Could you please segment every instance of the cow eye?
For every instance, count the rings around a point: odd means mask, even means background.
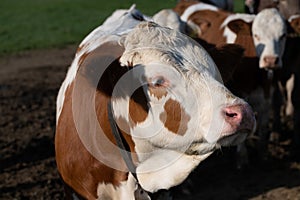
[[[159,87],[164,85],[165,81],[163,78],[160,78],[156,80],[153,84],[155,87]]]
[[[259,41],[260,39],[260,37],[256,34],[254,34],[254,38]]]
[[[153,87],[167,87],[168,85],[168,81],[164,79],[166,78],[162,77],[154,77],[156,78],[152,78],[149,82],[149,85]]]

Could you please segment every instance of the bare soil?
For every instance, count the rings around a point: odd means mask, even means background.
[[[56,97],[59,87],[74,56],[76,46],[70,46],[60,49],[54,49],[30,51],[16,55],[0,57],[0,190],[0,199],[64,199],[62,183],[57,172],[54,154],[55,115]],[[213,155],[202,163],[182,186],[175,189],[173,193],[175,199],[194,200],[192,199],[212,200],[216,199],[233,200],[251,199],[256,200],[281,200],[285,199],[300,200],[300,163],[290,159],[290,139],[287,135],[281,143],[270,144],[265,158],[261,159],[258,151],[251,151],[249,165],[243,169],[237,170],[234,148],[224,148]]]

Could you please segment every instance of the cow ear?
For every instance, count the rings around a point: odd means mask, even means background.
[[[237,34],[247,35],[251,35],[251,29],[252,23],[248,23],[243,20],[239,19],[235,20],[234,20],[228,23],[228,25],[227,25],[230,30]]]

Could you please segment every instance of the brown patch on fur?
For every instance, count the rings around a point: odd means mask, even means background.
[[[123,181],[127,180],[128,176],[127,168],[123,159],[119,151],[116,151],[116,144],[108,119],[107,105],[110,100],[111,92],[113,88],[111,84],[115,84],[119,77],[126,72],[123,67],[119,66],[118,57],[122,54],[123,49],[115,43],[107,43],[102,45],[82,58],[75,80],[68,87],[65,93],[65,98],[60,116],[56,127],[55,142],[56,160],[58,169],[63,181],[81,196],[87,199],[97,199],[97,190],[98,184],[102,182],[106,183],[110,183],[117,187]],[[76,126],[74,116],[74,112],[78,118],[86,111],[93,110],[90,106],[92,105],[95,100],[96,119],[89,118],[88,120],[82,116],[80,130],[85,130],[87,133],[95,131],[95,123],[99,123],[104,134],[96,132],[96,141],[101,141],[104,137],[113,143],[114,145],[103,146],[98,148],[105,148],[104,154],[109,152],[113,159],[118,161],[117,165],[121,167],[121,171],[111,168],[101,161],[102,159],[97,160],[86,148],[79,137]],[[126,133],[128,129],[124,129],[121,133],[129,147],[130,151],[134,153],[134,143],[130,135]],[[101,74],[101,68],[108,68],[105,74],[105,78],[99,80],[98,74]],[[74,111],[72,106],[75,102],[77,111]],[[134,155],[133,158],[136,162],[137,159]]]
[[[230,22],[229,21],[228,27],[235,33],[236,33],[237,38],[236,36],[235,44],[241,45],[245,50],[244,55],[247,57],[256,57],[256,51],[252,36],[252,30],[251,32],[252,23],[248,23],[240,19],[238,19]]]
[[[65,99],[62,111],[57,124],[55,139],[56,162],[60,174],[65,183],[83,197],[89,199],[95,199],[97,196],[97,191],[98,183],[101,182],[111,183],[117,186],[122,181],[127,180],[128,173],[123,171],[119,171],[108,167],[92,156],[87,150],[79,137],[74,121],[72,107],[72,100],[73,84],[71,84],[66,91]],[[103,125],[104,123],[108,124],[107,117],[102,119],[102,127],[106,133],[110,129],[109,125]],[[120,155],[115,155],[120,157],[120,161],[119,166],[122,166],[126,171],[126,167]],[[109,140],[113,140],[112,136],[110,136]],[[89,124],[86,124],[88,130]]]
[[[189,19],[187,20],[190,20],[196,24],[201,29],[200,33],[199,38],[203,39],[208,42],[214,44],[226,43],[226,39],[223,35],[224,28],[220,29],[221,25],[226,18],[226,17],[230,15],[230,13],[225,11],[219,10],[220,11],[202,10],[201,11],[197,11],[190,15]],[[215,37],[217,35],[220,37]]]
[[[164,108],[164,112],[160,114],[160,119],[164,124],[164,125],[167,129],[175,134],[181,135],[182,136],[186,133],[187,129],[188,122],[190,119],[190,117],[184,110],[181,106],[179,102],[175,101],[176,100],[169,99],[165,104]]]
[[[129,117],[133,126],[137,125],[137,124],[142,122],[145,121],[148,115],[149,108],[148,107],[148,101],[147,97],[146,97],[142,87],[139,87],[132,95],[129,104]]]
[[[298,17],[294,19],[290,22],[290,25],[293,29],[298,35],[299,37],[300,31],[300,17]]]
[[[151,87],[150,85],[149,89],[149,93],[154,96],[158,99],[160,99],[165,96],[167,95],[167,92],[166,88],[162,87],[164,86],[158,87],[154,87],[156,86]]]

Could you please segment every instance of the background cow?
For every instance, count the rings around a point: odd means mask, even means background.
[[[280,133],[282,131],[281,127],[283,126],[282,121],[286,122],[289,118],[293,118],[294,134],[294,139],[295,145],[295,149],[299,149],[299,142],[300,144],[299,135],[299,120],[300,122],[299,115],[300,111],[298,107],[299,101],[297,96],[300,96],[300,93],[298,89],[299,82],[297,77],[299,77],[299,70],[300,65],[299,58],[300,56],[298,47],[300,46],[300,41],[299,37],[300,31],[300,0],[278,0],[280,1],[263,0],[257,1],[253,0],[251,1],[253,8],[252,13],[257,13],[262,10],[266,8],[272,7],[277,8],[286,20],[288,31],[287,40],[285,50],[283,57],[283,68],[278,70],[275,74],[274,86],[273,107],[273,117],[272,138],[276,138],[279,139]],[[249,11],[249,6],[246,2],[246,12]],[[294,110],[294,106],[296,107]]]

